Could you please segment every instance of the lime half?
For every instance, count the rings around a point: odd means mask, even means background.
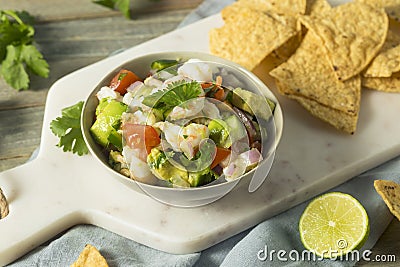
[[[368,237],[369,231],[369,223],[368,216],[363,206],[351,195],[338,192],[332,192],[320,196],[311,201],[304,211],[300,219],[299,225],[299,229],[301,240],[306,249],[310,250],[317,255],[324,258],[336,258],[346,254],[353,250],[361,248]]]

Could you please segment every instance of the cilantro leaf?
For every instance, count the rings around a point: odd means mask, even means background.
[[[14,88],[19,90],[22,89],[28,89],[29,85],[29,77],[20,59],[21,55],[21,47],[17,47],[10,45],[7,48],[7,52],[6,57],[2,63],[1,68],[1,72],[6,82]]]
[[[69,151],[76,153],[81,156],[88,153],[88,149],[82,135],[80,119],[81,117],[82,108],[84,103],[85,102],[81,101],[76,104],[72,106],[62,109],[62,116],[55,119],[51,121],[50,126],[51,131],[52,130],[53,134],[61,138],[57,146],[62,147],[64,152]]]
[[[0,63],[1,65],[0,72],[7,83],[17,90],[24,89],[28,89],[29,85],[29,75],[26,69],[29,69],[32,73],[46,78],[49,73],[49,67],[42,55],[33,44],[34,28],[28,24],[33,22],[33,17],[26,11],[19,12],[10,10],[0,10]]]
[[[131,17],[130,10],[130,0],[92,0],[92,2],[112,9],[117,9],[121,11],[124,16],[128,19],[132,18]]]
[[[18,46],[8,45],[7,48],[6,58],[3,61],[1,67],[1,72],[6,82],[14,88],[18,90],[23,89],[28,89],[29,85],[29,76],[25,69],[25,66],[29,68],[32,72],[42,77],[48,77],[49,71],[47,62],[43,58],[42,54],[32,45],[22,45]]]
[[[158,109],[160,108],[167,109],[171,109],[176,106],[180,105],[191,99],[198,97],[202,92],[201,86],[198,82],[194,81],[189,82],[183,80],[175,82],[168,85],[166,89],[160,90],[148,96],[144,97],[142,103],[147,106]]]
[[[39,52],[35,46],[31,45],[23,45],[22,47],[21,54],[21,58],[26,64],[29,69],[35,74],[42,77],[47,78],[49,73],[49,66],[47,62],[43,59],[43,55]]]

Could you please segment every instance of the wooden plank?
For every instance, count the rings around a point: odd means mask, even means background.
[[[17,166],[13,164],[18,164],[22,161],[28,159],[31,154],[39,145],[44,111],[44,107],[34,107],[30,108],[0,111],[0,135],[2,139],[0,143],[0,172],[8,168]]]
[[[45,79],[37,76],[32,76],[30,90],[18,91],[12,88],[5,83],[4,80],[0,79],[0,112],[6,110],[12,110],[33,107],[44,107],[48,90],[55,81],[69,73],[104,58],[105,57],[78,57],[65,60],[61,60],[49,61],[50,69],[51,69],[49,78]],[[4,151],[0,150],[0,158]],[[1,129],[0,132],[0,137],[1,136]]]
[[[93,56],[100,56],[105,57],[115,50],[128,48],[173,30],[187,14],[187,11],[168,11],[161,14],[151,14],[147,16],[143,15],[137,20],[127,20],[121,17],[112,17],[100,19],[83,20],[44,24],[45,25],[37,25],[37,30],[36,39],[45,55],[47,59]]]
[[[99,17],[120,16],[122,15],[118,12],[114,11],[99,5],[95,4],[90,0],[17,0],[1,0],[1,9],[24,10],[28,11],[37,18],[38,22],[44,22],[62,20],[67,20]],[[145,0],[135,1],[137,0],[131,2],[131,12],[134,18],[137,14],[146,13],[152,13],[169,10],[180,9],[192,9],[198,6],[203,0]]]
[[[47,91],[56,80],[67,74],[84,66],[88,65],[108,56],[114,51],[131,47],[175,29],[182,19],[187,15],[188,11],[167,11],[160,14],[151,14],[147,16],[142,16],[137,20],[127,20],[122,17],[99,18],[75,21],[57,22],[36,25],[36,40],[42,52],[49,63],[50,67],[50,77],[46,79],[32,75],[30,89],[25,91],[17,91],[13,89],[0,78],[0,110],[16,109],[27,107],[44,106]]]

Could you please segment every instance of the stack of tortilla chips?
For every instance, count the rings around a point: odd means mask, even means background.
[[[286,1],[268,0],[239,0],[232,5],[225,8],[221,13],[224,23],[223,27],[210,30],[210,49],[213,54],[232,60],[252,70],[269,55],[280,57],[284,61],[269,73],[275,80],[279,92],[297,101],[312,114],[339,129],[350,134],[355,133],[360,108],[361,86],[373,89],[390,92],[400,92],[400,36],[389,26],[388,11],[390,17],[397,18],[400,8],[400,0],[360,0],[332,8],[326,0],[290,0]]]

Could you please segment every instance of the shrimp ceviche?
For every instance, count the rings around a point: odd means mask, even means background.
[[[263,158],[263,144],[270,133],[264,124],[272,120],[275,104],[272,100],[237,86],[239,80],[215,63],[191,59],[183,62],[179,60],[158,60],[151,63],[148,77],[138,77],[133,70],[121,69],[110,82],[108,86],[103,86],[96,95],[99,101],[95,114],[95,120],[90,129],[90,134],[108,156],[110,167],[128,177],[137,181],[149,184],[183,188],[204,186],[223,181],[235,180],[258,165]]]

